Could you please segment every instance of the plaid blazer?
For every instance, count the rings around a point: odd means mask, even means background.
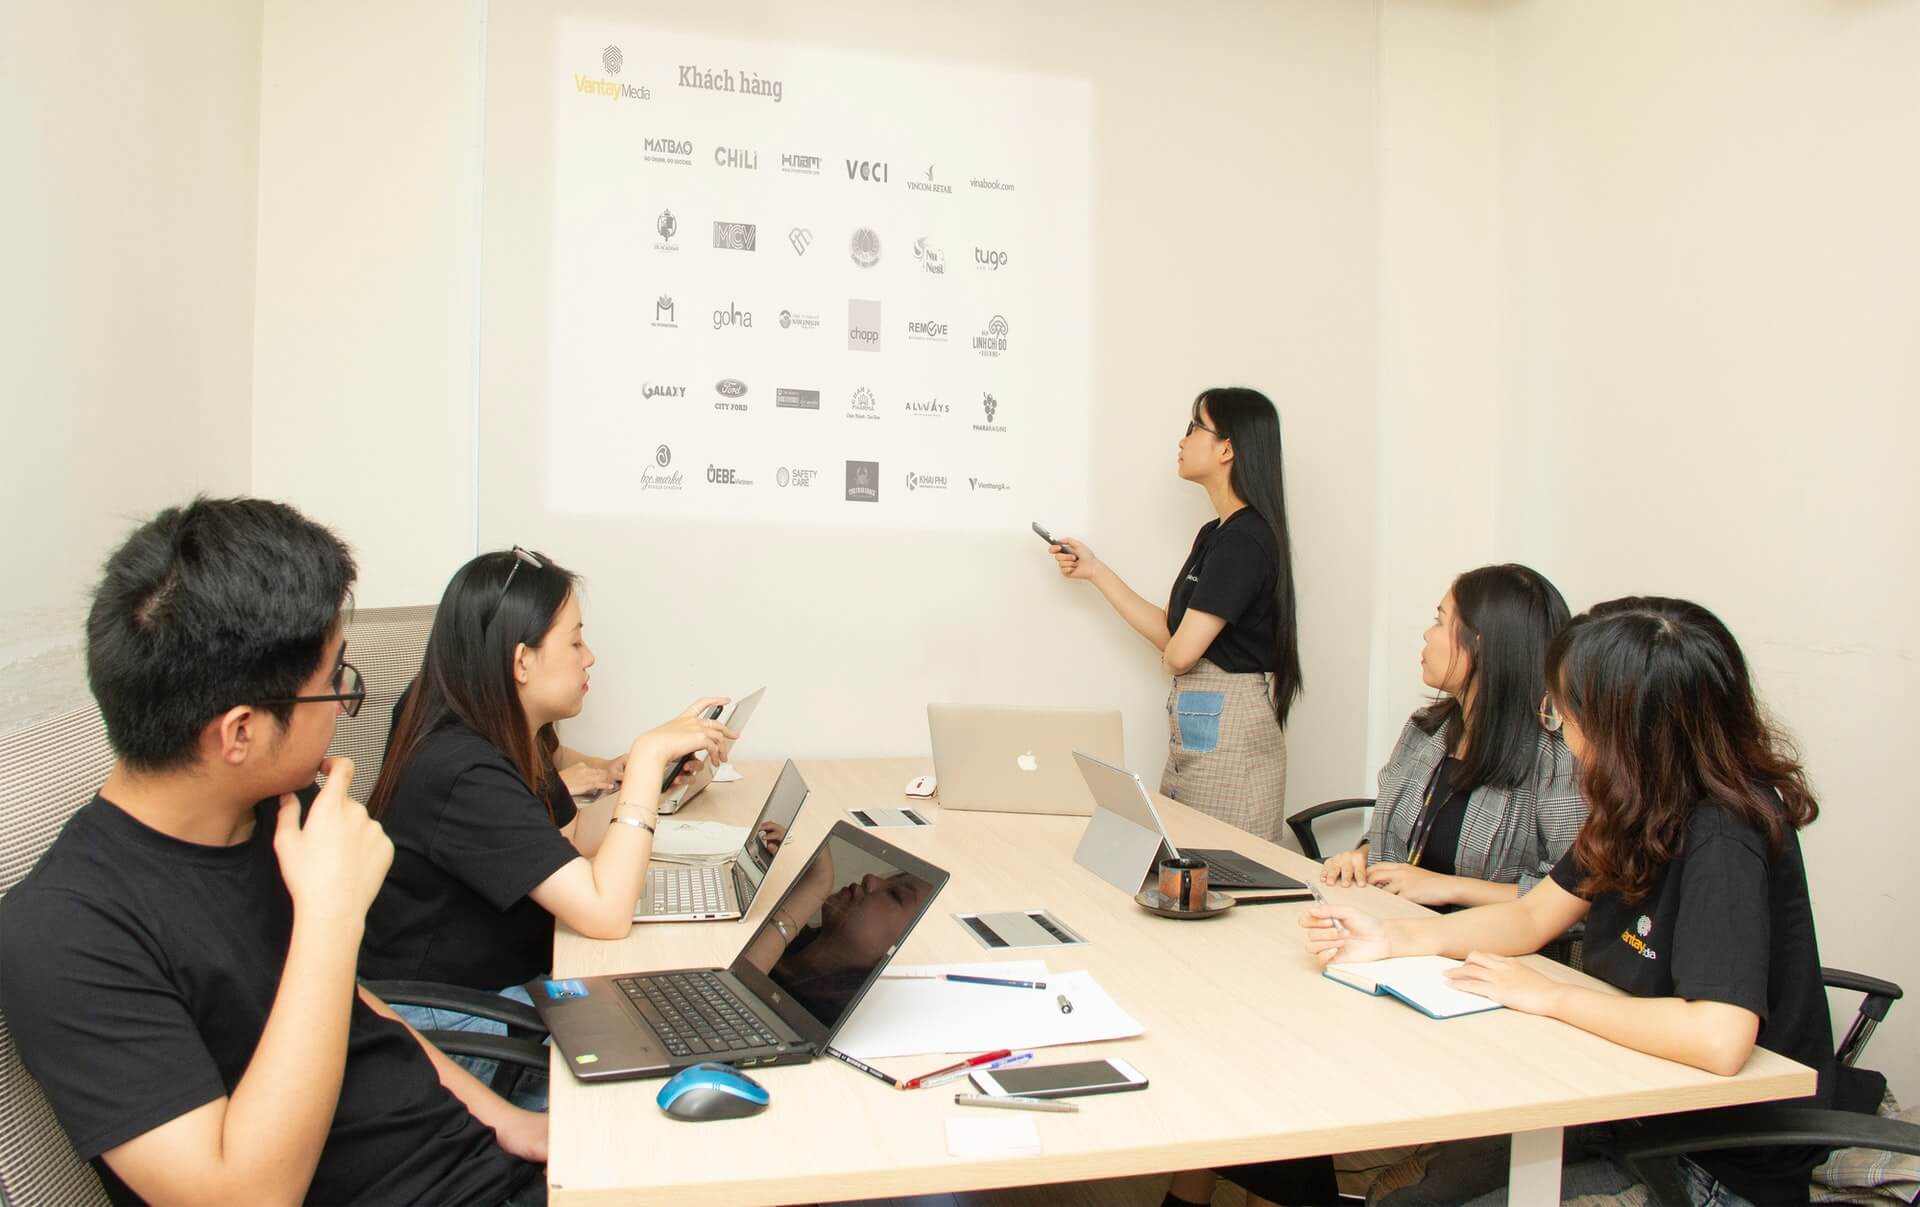
[[[1559,735],[1541,732],[1532,776],[1516,790],[1484,785],[1470,792],[1455,861],[1457,875],[1499,883],[1516,883],[1523,895],[1548,874],[1573,843],[1587,815],[1587,806],[1576,785],[1577,764]],[[1376,803],[1369,830],[1368,864],[1407,861],[1411,835],[1428,780],[1447,753],[1444,734],[1428,734],[1410,718],[1379,777]]]

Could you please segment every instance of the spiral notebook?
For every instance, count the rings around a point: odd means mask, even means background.
[[[1370,994],[1393,996],[1432,1018],[1444,1019],[1504,1008],[1500,1004],[1486,997],[1454,988],[1445,978],[1446,971],[1462,964],[1460,960],[1439,956],[1414,956],[1355,963],[1328,965],[1323,975],[1340,983]]]

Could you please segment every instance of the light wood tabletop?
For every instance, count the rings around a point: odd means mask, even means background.
[[[1568,1125],[1811,1094],[1814,1072],[1760,1048],[1738,1076],[1721,1077],[1618,1046],[1555,1021],[1506,1009],[1437,1022],[1388,997],[1373,998],[1322,977],[1303,947],[1298,918],[1305,904],[1245,905],[1204,921],[1158,918],[1072,861],[1084,818],[946,811],[901,795],[906,780],[931,768],[922,760],[801,761],[811,792],[786,848],[804,857],[851,807],[918,805],[936,824],[885,830],[888,840],[952,874],[896,958],[900,964],[1045,959],[1051,973],[1085,969],[1146,1029],[1139,1039],[1041,1050],[1037,1063],[1121,1056],[1151,1080],[1147,1091],[1080,1098],[1078,1115],[1029,1114],[1041,1136],[1040,1154],[963,1160],[947,1155],[946,1119],[1013,1116],[954,1106],[954,1086],[897,1092],[834,1060],[754,1071],[773,1101],[758,1117],[698,1124],[671,1120],[654,1105],[660,1079],[582,1085],[556,1060],[553,1066],[549,1179],[554,1204],[665,1202],[680,1204],[804,1203],[1082,1180],[1514,1132],[1515,1202],[1535,1201],[1558,1182],[1560,1129]],[[728,965],[806,860],[784,852],[745,921],[638,925],[624,941],[590,941],[560,926],[554,947],[558,977]],[[1041,951],[987,952],[951,915],[1037,907],[1049,910],[1089,942]],[[1160,797],[1155,801],[1176,844],[1233,848],[1301,879],[1316,871],[1311,861]],[[779,765],[742,763],[743,781],[710,787],[678,816],[746,824],[756,815]],[[1391,917],[1422,912],[1376,888],[1327,889],[1329,898]],[[946,1062],[925,1056],[873,1062],[902,1079]],[[1535,965],[1564,980],[1586,977],[1535,956]]]

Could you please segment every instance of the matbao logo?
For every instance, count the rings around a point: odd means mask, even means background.
[[[945,274],[945,259],[943,253],[929,243],[929,238],[924,236],[916,240],[913,249],[913,255],[927,273],[936,275]]]
[[[753,224],[720,221],[716,220],[713,224],[713,245],[716,249],[737,250],[752,252],[756,250],[757,238],[757,226]]]
[[[936,320],[925,320],[923,321],[908,321],[907,328],[909,339],[936,342],[945,342],[948,337],[948,325]]]
[[[783,153],[781,157],[781,170],[786,173],[816,175],[820,174],[821,159],[817,156],[792,154]]]
[[[820,316],[793,311],[786,309],[781,309],[779,316],[779,326],[784,329],[795,329],[808,330],[817,329],[820,325]]]
[[[683,398],[686,394],[686,386],[664,385],[658,385],[648,382],[643,384],[643,398],[650,399],[657,397],[672,398]]]
[[[974,257],[977,270],[997,271],[1009,263],[1009,255],[1004,251],[976,246],[974,250]]]
[[[851,236],[849,249],[852,260],[861,268],[870,268],[877,264],[881,257],[882,247],[878,233],[872,229],[863,227],[855,230]]]
[[[666,328],[677,328],[677,322],[675,318],[675,302],[671,295],[663,294],[656,299],[655,315],[651,325],[655,327]]]
[[[674,252],[680,249],[671,242],[678,230],[678,220],[669,209],[663,209],[657,217],[655,227],[660,240],[653,245],[657,251]]]
[[[924,401],[909,401],[904,408],[908,413],[923,416],[929,416],[942,415],[950,413],[950,404],[942,402],[935,397]]]
[[[1002,315],[994,315],[980,335],[975,336],[972,341],[975,351],[984,356],[996,357],[1006,352],[1008,347],[1009,325]]]
[[[709,464],[706,470],[706,478],[709,485],[736,487],[749,487],[753,485],[752,480],[743,476],[737,469]]]
[[[971,491],[1008,491],[1012,488],[1007,483],[982,479],[970,476],[968,480]]]
[[[950,185],[935,181],[935,165],[930,165],[926,168],[924,181],[908,179],[906,186],[909,191],[923,192],[941,194],[951,194],[953,189]]]
[[[873,183],[888,183],[888,164],[884,162],[849,159],[845,161],[849,181],[856,180]]]
[[[648,137],[643,139],[643,161],[681,166],[692,166],[694,146],[690,140]]]
[[[757,154],[754,150],[716,146],[713,153],[713,159],[716,166],[728,168],[748,170],[757,170]]]
[[[797,489],[803,489],[812,487],[820,471],[809,468],[797,468],[781,467],[776,472],[776,482],[779,487],[786,488],[790,486]]]
[[[882,319],[882,304],[879,300],[850,299],[848,303],[848,350],[869,351],[880,351],[882,347],[881,325]]]
[[[677,491],[683,488],[683,475],[678,470],[668,471],[672,458],[670,446],[661,443],[656,449],[653,466],[641,466],[641,490],[664,490]]]
[[[595,98],[646,101],[652,99],[649,90],[643,85],[629,84],[576,72],[573,76],[576,93]],[[619,45],[610,45],[603,49],[600,64],[608,76],[619,75],[624,65],[624,55]]]
[[[875,420],[879,418],[877,411],[877,402],[870,388],[863,386],[856,389],[850,400],[846,418],[856,420]]]
[[[872,503],[878,501],[879,465],[877,461],[849,461],[845,462],[846,481],[845,494],[846,501]]]
[[[812,410],[816,411],[820,409],[820,394],[819,390],[781,387],[777,387],[775,399],[777,408]]]
[[[944,475],[921,474],[909,471],[906,476],[906,484],[909,491],[928,490],[946,490],[948,486],[948,478]]]
[[[712,323],[715,330],[731,326],[749,330],[753,325],[752,312],[740,310],[730,301],[726,310],[717,309],[712,312]]]
[[[971,424],[972,430],[980,432],[997,433],[1004,433],[1007,428],[1003,425],[997,425],[993,422],[998,411],[1000,405],[992,394],[983,392],[981,405],[987,422]]]

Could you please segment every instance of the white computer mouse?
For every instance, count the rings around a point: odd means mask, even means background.
[[[905,794],[910,797],[929,798],[935,795],[937,791],[936,781],[934,775],[921,775],[915,777],[907,783],[904,789]]]

